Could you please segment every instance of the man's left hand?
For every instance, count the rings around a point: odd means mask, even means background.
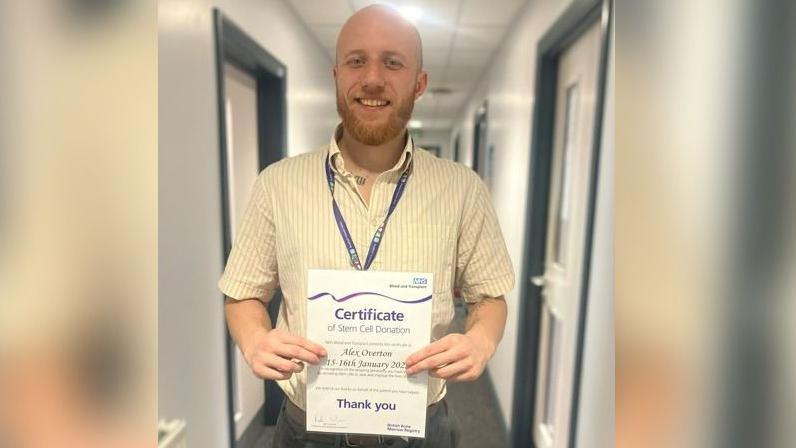
[[[406,370],[408,375],[412,375],[428,369],[430,375],[451,381],[472,381],[480,377],[488,361],[494,353],[495,347],[487,338],[476,333],[469,333],[465,334],[450,334],[430,344],[406,358]]]

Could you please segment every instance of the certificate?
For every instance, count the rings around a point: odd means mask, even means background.
[[[339,270],[309,270],[308,275],[307,338],[324,346],[328,354],[319,365],[307,367],[307,431],[388,435],[408,437],[425,437],[428,377],[426,372],[407,377],[404,359],[430,342],[433,281],[432,274],[422,273]]]

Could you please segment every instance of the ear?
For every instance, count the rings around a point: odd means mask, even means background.
[[[333,77],[336,81],[337,75],[337,66],[336,64],[332,66],[333,70]]]
[[[423,95],[426,90],[428,83],[428,76],[426,71],[421,70],[417,77],[415,92],[414,96],[416,100]]]

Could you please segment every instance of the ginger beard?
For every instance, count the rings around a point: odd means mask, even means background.
[[[381,124],[377,122],[360,119],[352,109],[346,98],[338,86],[336,90],[337,96],[337,109],[345,130],[357,141],[365,145],[374,146],[383,144],[397,137],[405,128],[413,112],[414,100],[414,93],[410,92],[406,97],[390,103],[387,107],[391,108],[389,115],[385,123]],[[355,98],[351,98],[351,102],[355,102]]]

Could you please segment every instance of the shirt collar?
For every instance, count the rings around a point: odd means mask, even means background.
[[[332,167],[338,174],[344,174],[345,170],[344,161],[338,143],[339,139],[342,138],[343,129],[343,125],[339,123],[332,137],[329,145],[328,156],[330,158]],[[390,169],[386,172],[403,172],[408,168],[413,156],[414,144],[411,136],[408,136],[404,149],[397,163]]]

